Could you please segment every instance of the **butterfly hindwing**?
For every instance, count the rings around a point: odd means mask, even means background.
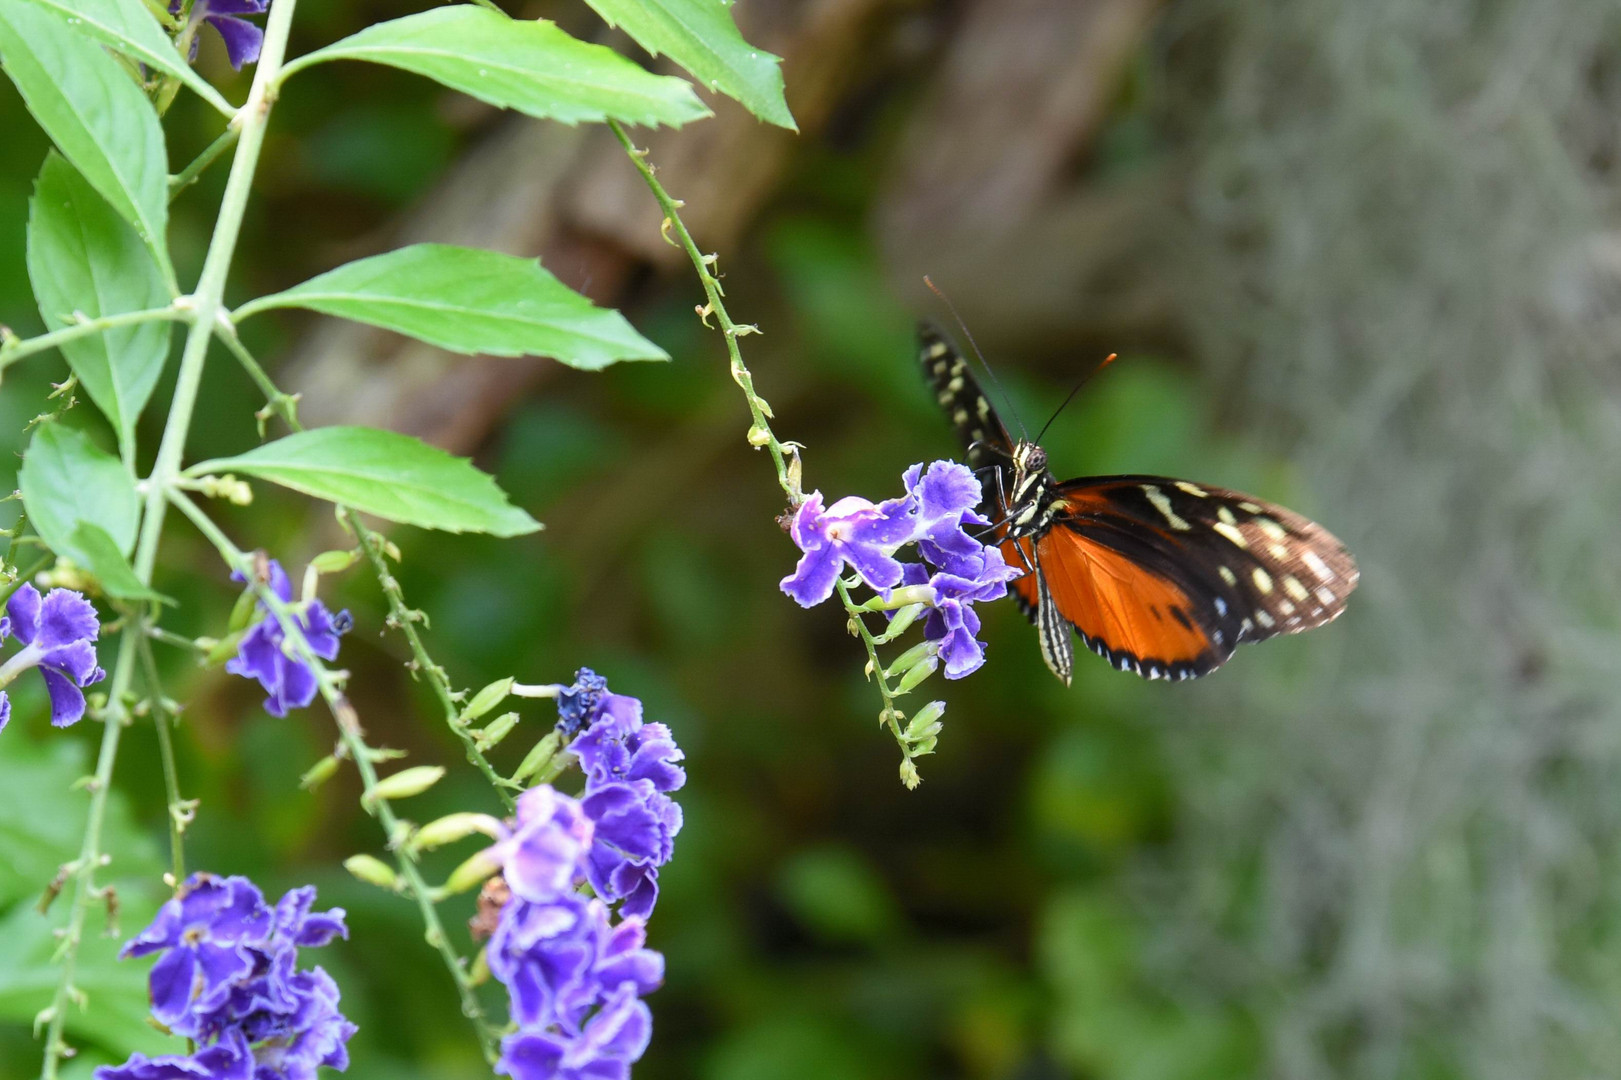
[[[1237,645],[1320,626],[1339,615],[1359,576],[1354,561],[1340,542],[1319,525],[1286,509],[1237,492],[1156,476],[1118,476],[1075,481],[1059,486],[1053,505],[1053,526],[1038,536],[1020,541],[1022,555],[1007,541],[1003,553],[1039,565],[1052,603],[1091,649],[1116,667],[1151,678],[1188,678],[1206,674],[1224,663]],[[1035,585],[1028,574],[1012,583],[1022,608],[1040,626]]]

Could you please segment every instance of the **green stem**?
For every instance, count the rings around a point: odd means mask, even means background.
[[[373,762],[374,752],[364,741],[357,713],[338,684],[338,679],[310,649],[294,611],[256,576],[251,558],[240,550],[188,496],[178,490],[170,492],[170,500],[216,548],[228,566],[243,575],[261,602],[277,620],[295,659],[314,673],[319,691],[337,723],[341,739],[363,780],[362,805],[377,818],[394,854],[398,868],[423,917],[426,941],[439,952],[457,987],[464,1015],[473,1023],[488,1061],[493,1062],[497,1056],[496,1035],[484,1015],[466,967],[452,945],[437,912],[431,891],[421,875],[410,847],[401,842],[409,828],[396,816],[388,800],[376,793],[378,780]]]
[[[14,339],[0,347],[0,371],[15,362],[33,354],[55,348],[79,338],[126,326],[156,321],[188,321],[192,314],[182,306],[170,306],[87,319],[45,334],[26,339]]]
[[[90,786],[91,800],[79,855],[70,874],[74,889],[67,925],[63,928],[56,954],[61,970],[52,1002],[43,1015],[48,1022],[41,1080],[56,1080],[61,1060],[72,1052],[62,1039],[68,1006],[83,997],[73,983],[90,900],[101,893],[94,884],[94,872],[101,860],[101,835],[122,728],[128,723],[123,704],[133,675],[135,647],[140,634],[139,627],[132,623],[120,636],[119,650],[110,687],[97,768]]]
[[[751,374],[743,361],[737,339],[747,333],[758,332],[755,328],[735,324],[724,307],[722,287],[710,268],[710,262],[696,245],[678,212],[682,204],[667,193],[646,161],[646,152],[638,150],[618,122],[610,119],[608,123],[663,210],[668,228],[675,233],[697,272],[708,301],[706,315],[713,314],[723,335],[729,358],[732,377],[743,390],[751,413],[751,444],[763,445],[771,452],[780,485],[792,503],[798,504],[802,496],[788,470],[789,448],[778,440],[768,424],[773,414],[768,403],[755,391]]]
[[[235,144],[241,134],[238,127],[232,124],[179,173],[169,178],[168,185],[168,198],[172,202],[187,188],[197,181],[201,175],[205,171],[228,149]]]
[[[144,585],[151,583],[168,503],[165,495],[179,471],[213,327],[222,308],[224,287],[240,229],[273,100],[271,89],[280,71],[297,0],[280,0],[271,7],[258,67],[248,101],[239,115],[241,135],[202,273],[192,298],[191,321],[164,432],[148,487],[134,561],[135,574]],[[93,877],[101,859],[100,832],[121,730],[125,720],[123,703],[133,678],[138,640],[145,635],[146,616],[132,617],[124,631],[109,690],[109,702],[89,815],[80,856],[73,871],[74,889],[68,924],[58,951],[62,969],[48,1014],[48,1027],[41,1080],[57,1080],[61,1060],[69,1051],[62,1037],[68,1004],[78,996],[72,983],[89,899],[98,894]]]
[[[168,807],[172,879],[175,888],[186,878],[183,839],[186,808],[180,793],[178,775],[171,731],[171,717],[164,704],[165,698],[149,637],[142,637],[139,644],[140,659],[148,690],[147,698],[158,739]]]
[[[768,422],[772,414],[769,404],[755,391],[751,375],[742,358],[737,338],[756,330],[735,323],[725,308],[722,288],[711,268],[712,257],[704,257],[678,213],[683,204],[664,189],[646,159],[646,152],[638,150],[618,122],[607,121],[665,214],[666,236],[673,233],[688,256],[706,293],[707,305],[699,313],[706,325],[711,314],[723,333],[729,358],[732,376],[745,393],[752,421],[750,445],[765,446],[772,454],[779,484],[793,506],[803,499],[797,473],[798,457],[792,446],[777,439]],[[907,764],[915,757],[903,734],[904,713],[897,708],[877,654],[877,643],[862,618],[863,612],[841,580],[836,588],[856,634],[864,642],[884,707],[879,715],[898,743]]]

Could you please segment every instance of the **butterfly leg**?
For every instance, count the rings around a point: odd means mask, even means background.
[[[1035,569],[1037,588],[1037,622],[1042,653],[1049,668],[1067,686],[1071,682],[1073,666],[1073,642],[1070,625],[1062,616],[1052,598],[1045,575],[1038,564]],[[1023,547],[1021,543],[1018,547],[1022,555]]]

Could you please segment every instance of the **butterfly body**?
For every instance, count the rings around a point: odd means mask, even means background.
[[[1045,452],[1032,440],[1010,438],[960,353],[936,329],[924,326],[919,358],[987,490],[986,501],[1006,562],[1027,571],[1010,585],[1017,604],[1038,628],[1044,659],[1066,684],[1073,672],[1073,632],[1113,667],[1150,679],[1185,679],[1207,674],[1227,661],[1237,645],[1323,625],[1340,614],[1359,577],[1353,558],[1326,529],[1291,511],[1244,494],[1184,480],[1145,475],[1092,477],[1060,482],[1049,469]]]

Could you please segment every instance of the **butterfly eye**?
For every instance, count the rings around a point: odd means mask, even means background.
[[[1047,458],[1044,450],[1039,447],[1033,447],[1027,456],[1027,468],[1032,472],[1037,472],[1045,470],[1047,466]]]

